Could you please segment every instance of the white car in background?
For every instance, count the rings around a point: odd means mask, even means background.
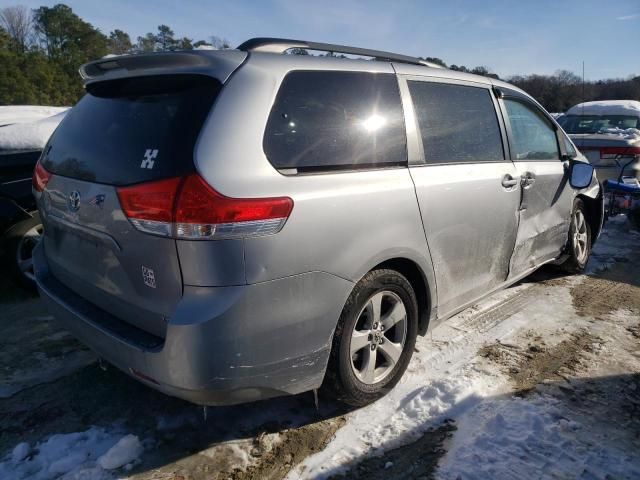
[[[596,168],[599,180],[604,181],[608,179],[617,180],[621,173],[621,166],[628,165],[624,172],[624,176],[633,176],[640,177],[640,101],[626,100],[611,100],[607,101],[596,101],[581,103],[570,108],[558,121],[574,143]]]

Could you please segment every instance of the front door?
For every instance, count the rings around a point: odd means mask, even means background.
[[[524,98],[507,96],[503,99],[510,135],[510,150],[518,175],[521,179],[522,193],[519,215],[519,224],[516,243],[510,264],[509,279],[520,276],[543,263],[560,255],[567,241],[572,206],[573,192],[568,180],[568,162],[562,162],[556,127],[536,105]]]

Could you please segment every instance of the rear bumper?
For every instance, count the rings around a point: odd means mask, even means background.
[[[41,243],[34,252],[34,264],[38,288],[49,310],[62,325],[104,359],[140,381],[166,394],[204,405],[224,405],[247,402],[287,394],[296,394],[316,388],[322,383],[330,351],[331,340],[340,312],[353,285],[347,280],[322,272],[312,272],[257,284],[226,287],[184,287],[184,294],[168,324],[165,338],[159,338],[119,320],[83,299],[62,284],[49,272],[44,247]]]

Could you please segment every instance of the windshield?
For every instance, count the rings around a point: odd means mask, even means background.
[[[611,129],[615,130],[619,129],[624,130],[631,128],[640,128],[640,118],[632,116],[620,115],[568,115],[559,119],[558,121],[565,131],[570,134],[586,134],[605,133]]]

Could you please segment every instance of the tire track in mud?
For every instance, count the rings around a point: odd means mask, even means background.
[[[468,318],[456,327],[464,331],[486,333],[498,325],[523,309],[529,301],[539,290],[536,286],[529,286],[526,290],[521,291],[501,302],[475,315]]]

